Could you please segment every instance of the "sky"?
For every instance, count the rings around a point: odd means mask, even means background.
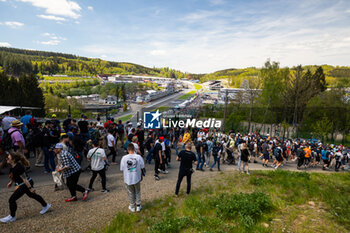
[[[311,65],[326,64],[344,66],[350,65],[350,0],[189,0],[65,0],[0,0],[0,46],[68,53],[83,56],[121,62],[130,62],[150,67],[168,67],[186,72],[197,73],[207,73],[229,68],[262,67],[267,59],[280,62],[280,66]]]

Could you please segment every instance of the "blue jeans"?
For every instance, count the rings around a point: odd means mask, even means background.
[[[241,171],[241,156],[239,153],[238,160],[238,170]]]
[[[197,161],[198,161],[197,165],[197,169],[200,168],[198,169],[203,169],[203,166],[205,162],[205,158],[204,153],[202,156],[199,151],[198,153],[197,151]]]
[[[146,157],[146,163],[147,161],[150,165],[153,157],[153,151],[154,147],[152,147],[148,152],[147,156]]]
[[[211,167],[211,170],[216,164],[217,163],[219,171],[220,169],[220,157],[216,156],[214,156],[214,162]]]
[[[178,149],[177,142],[174,143],[174,148],[176,151],[176,155],[180,154],[178,153]]]
[[[44,163],[45,171],[49,172],[54,171],[55,171],[56,166],[55,163],[55,159],[54,161],[55,156],[53,152],[54,151],[49,151],[49,148],[47,147],[42,147],[42,148],[44,155]],[[51,165],[51,170],[50,168]],[[50,163],[50,167],[49,165]]]

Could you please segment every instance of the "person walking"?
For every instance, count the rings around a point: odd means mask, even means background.
[[[19,120],[15,120],[11,123],[11,127],[8,131],[9,136],[10,135],[12,142],[12,149],[19,152],[24,153],[26,152],[25,147],[25,141],[23,136],[20,130],[23,124]]]
[[[222,171],[220,169],[220,162],[221,154],[223,150],[223,148],[221,142],[216,142],[218,143],[215,143],[212,149],[212,154],[214,158],[214,162],[211,167],[210,170],[211,171],[213,171],[214,166],[217,164],[218,168],[218,171]]]
[[[97,176],[97,174],[99,174],[101,178],[102,188],[101,192],[104,193],[108,193],[109,191],[106,187],[106,165],[108,165],[108,163],[106,155],[104,149],[100,148],[99,145],[99,141],[96,140],[92,142],[92,144],[93,148],[89,150],[87,157],[88,161],[91,161],[91,169],[93,173],[89,184],[89,191],[93,191],[93,184]]]
[[[197,161],[195,153],[192,152],[192,143],[190,142],[186,144],[185,149],[180,152],[176,159],[176,160],[181,162],[180,163],[178,178],[175,193],[176,197],[178,197],[179,190],[183,179],[186,175],[187,181],[187,194],[190,194],[191,188],[191,178],[193,171],[194,173],[192,166],[193,162],[196,166],[197,165]]]
[[[107,156],[108,158],[111,154],[112,156],[112,164],[118,164],[115,161],[117,154],[117,143],[115,137],[113,135],[113,129],[109,128],[108,131],[107,140],[107,144],[109,151],[109,152]]]
[[[244,142],[243,144],[242,142],[241,153],[241,161],[243,162],[242,164],[242,168],[241,172],[243,173],[246,172],[247,175],[251,174],[249,172],[248,162],[249,158],[249,153],[248,148],[246,142]],[[245,166],[247,169],[245,170]]]
[[[129,210],[134,213],[135,211],[140,212],[142,208],[141,203],[141,188],[140,184],[142,180],[142,176],[145,172],[145,168],[143,158],[139,155],[135,153],[134,145],[131,142],[127,147],[128,154],[122,157],[120,165],[120,169],[123,173],[124,181],[126,189],[128,194],[129,200]],[[136,209],[134,208],[136,204]]]
[[[45,173],[49,173],[55,170],[56,167],[54,157],[55,159],[54,153],[53,153],[51,148],[53,144],[52,132],[51,130],[52,126],[52,122],[48,120],[48,121],[45,122],[45,125],[42,131],[42,150],[44,154],[44,161]],[[51,165],[51,169],[50,167]]]
[[[7,223],[15,221],[16,219],[17,203],[15,202],[25,194],[29,197],[37,201],[41,204],[42,208],[39,214],[44,214],[50,209],[51,205],[46,202],[41,196],[36,193],[33,187],[34,183],[32,179],[28,177],[25,171],[25,167],[29,167],[30,165],[27,159],[21,153],[17,152],[11,152],[7,158],[7,162],[10,166],[10,181],[7,186],[9,189],[15,183],[15,191],[11,196],[9,200],[10,214],[6,217],[0,219],[1,223]]]
[[[83,193],[83,197],[82,200],[86,200],[88,196],[88,190],[79,185],[78,186],[79,177],[81,172],[81,168],[80,166],[73,156],[67,151],[63,150],[63,146],[61,143],[57,143],[55,146],[54,152],[59,156],[61,164],[61,166],[56,169],[59,172],[63,172],[64,174],[64,178],[66,178],[66,182],[70,192],[71,196],[72,197],[65,200],[67,202],[77,201],[76,191],[79,191]]]
[[[154,168],[155,173],[154,176],[155,180],[160,180],[159,176],[159,172],[162,170],[163,164],[166,161],[163,161],[163,152],[162,143],[164,139],[164,137],[160,137],[156,142],[154,147],[153,150],[153,157],[155,161],[155,170]]]
[[[203,167],[205,162],[204,149],[204,148],[203,144],[205,139],[203,137],[200,142],[199,140],[196,145],[197,157],[198,162],[196,168],[196,170],[199,170],[204,171]]]

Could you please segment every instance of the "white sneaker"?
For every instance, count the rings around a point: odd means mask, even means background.
[[[135,208],[133,206],[129,205],[129,209],[131,212],[135,212]]]
[[[142,208],[142,206],[141,205],[137,205],[136,210],[138,212],[140,212]]]
[[[8,216],[1,219],[0,220],[2,223],[7,223],[16,221],[16,217],[11,217],[13,216],[9,215]]]
[[[249,175],[251,174],[247,171],[246,174]]]
[[[47,204],[44,208],[43,206],[42,209],[40,212],[40,214],[45,214],[50,208],[51,206],[48,202]]]
[[[169,171],[165,170],[164,169],[163,174],[168,174],[168,172]]]

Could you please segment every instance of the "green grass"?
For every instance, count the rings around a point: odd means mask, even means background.
[[[203,86],[199,84],[194,84],[194,88],[197,90],[199,90],[203,88]]]
[[[162,112],[166,111],[170,109],[170,107],[166,106],[162,106],[160,107],[159,107],[155,109],[151,110],[153,111],[151,112],[159,110],[161,112]]]
[[[131,113],[130,115],[127,115],[118,119],[119,120],[121,120],[123,122],[130,120],[132,117]]]
[[[184,183],[179,198],[168,196],[144,204],[142,212],[138,214],[119,212],[113,222],[102,231],[105,232],[153,232],[157,233],[186,232],[322,232],[350,232],[350,173],[338,173],[334,174],[318,173],[307,173],[284,171],[253,171],[250,176],[233,173],[214,173],[210,179],[202,181],[200,187],[192,191],[191,195],[184,197]]]
[[[183,95],[178,98],[180,100],[185,100],[189,98],[195,94],[197,92],[195,91],[191,91]]]

